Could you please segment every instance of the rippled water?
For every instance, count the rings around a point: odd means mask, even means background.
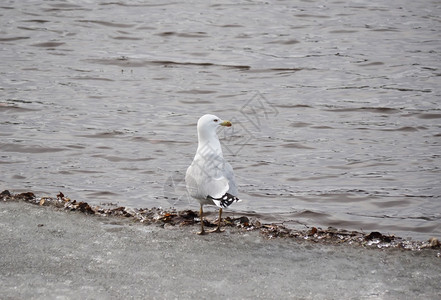
[[[113,202],[132,207],[171,206],[196,208],[198,204],[186,196],[182,177],[196,150],[196,121],[202,114],[213,113],[234,123],[233,129],[219,133],[226,157],[235,169],[242,202],[231,209],[234,213],[243,213],[292,226],[331,226],[349,229],[376,230],[419,238],[441,235],[440,143],[441,139],[441,56],[441,5],[438,1],[222,1],[216,4],[206,1],[167,2],[142,1],[22,1],[2,1],[0,8],[0,148],[1,188],[17,192],[30,190],[51,196],[62,190],[69,197],[94,203]]]

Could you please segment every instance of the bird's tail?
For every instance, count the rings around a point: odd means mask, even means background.
[[[235,202],[239,202],[241,201],[239,198],[228,193],[225,193],[222,197],[216,198],[209,196],[207,197],[210,199],[214,202],[215,205],[221,208],[225,208],[229,206]]]

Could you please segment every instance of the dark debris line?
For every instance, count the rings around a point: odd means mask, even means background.
[[[308,241],[313,243],[332,244],[345,244],[369,248],[386,249],[420,250],[427,249],[441,249],[441,245],[438,239],[434,238],[424,242],[418,241],[412,241],[390,235],[385,235],[378,232],[372,232],[368,234],[355,231],[340,230],[333,228],[324,229],[313,227],[305,231],[289,229],[282,225],[270,224],[263,224],[258,220],[251,220],[245,216],[235,218],[227,217],[222,220],[223,226],[230,227],[235,227],[247,231],[253,231],[257,230],[266,238],[291,238],[303,241]],[[95,215],[93,214],[109,217],[119,217],[130,218],[135,221],[147,224],[156,224],[162,226],[188,226],[196,224],[200,222],[199,218],[197,213],[191,210],[175,211],[177,210],[165,210],[158,208],[152,208],[134,209],[123,207],[110,208],[94,207],[85,202],[80,202],[70,199],[60,192],[55,198],[51,197],[36,197],[34,193],[28,192],[17,194],[11,194],[7,189],[0,194],[0,200],[4,202],[13,201],[23,201],[42,206],[49,206],[72,211],[79,211],[86,214]],[[212,222],[205,220],[204,225],[210,227],[216,226],[215,220]],[[436,254],[441,258],[441,253]]]

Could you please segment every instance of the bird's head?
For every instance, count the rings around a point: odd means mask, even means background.
[[[217,128],[220,126],[224,126],[228,127],[232,126],[231,122],[229,121],[225,121],[214,115],[208,114],[206,114],[199,119],[197,124],[198,132],[203,132],[201,131],[207,132],[211,132],[215,133]]]
[[[214,115],[206,114],[199,119],[197,124],[198,138],[198,153],[206,158],[211,156],[206,153],[215,152],[218,156],[222,156],[222,152],[221,147],[216,131],[217,127],[224,126],[230,127],[232,125],[230,121],[225,121]]]

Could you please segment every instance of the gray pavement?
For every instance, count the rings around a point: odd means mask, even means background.
[[[197,226],[180,227],[149,225],[134,223],[123,218],[94,216],[47,207],[42,207],[23,202],[0,202],[0,299],[7,299],[345,299],[441,299],[441,279],[439,250],[408,251],[400,250],[376,250],[344,245],[323,245],[287,239],[265,239],[257,233],[229,228],[223,234],[196,235]]]

